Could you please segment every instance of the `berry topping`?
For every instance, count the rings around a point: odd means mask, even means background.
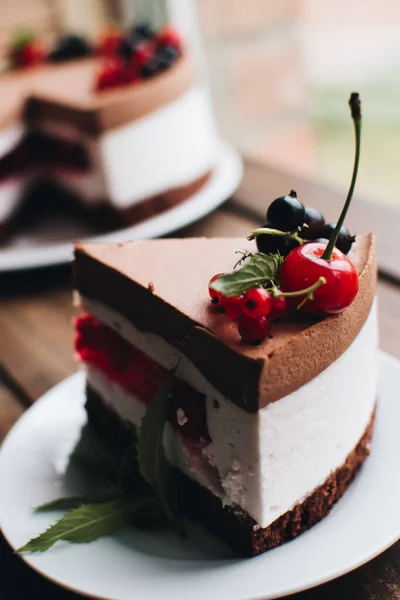
[[[102,90],[114,87],[115,86],[124,83],[125,79],[125,75],[122,63],[120,59],[114,57],[107,60],[102,67],[97,76],[96,85],[96,90]]]
[[[157,34],[157,39],[159,46],[171,46],[175,48],[179,51],[181,50],[181,39],[179,34],[174,28],[170,27],[166,27]]]
[[[268,233],[256,234],[256,242],[259,252],[266,254],[273,254],[277,252],[285,256],[294,248],[300,244],[302,240],[298,241],[296,240],[296,236],[284,235],[276,235]],[[266,224],[262,229],[269,228],[269,224]]]
[[[238,327],[239,333],[243,341],[253,345],[257,345],[261,343],[269,334],[270,328],[270,323],[266,316],[256,319],[243,315],[240,319],[238,323]]]
[[[290,310],[289,302],[285,296],[278,296],[273,298],[271,310],[270,314],[270,318],[275,319],[280,319],[286,317]]]
[[[334,247],[330,261],[323,258],[327,245],[312,242],[295,248],[286,258],[282,265],[280,273],[280,280],[282,292],[296,292],[316,283],[321,277],[325,279],[325,284],[314,290],[312,299],[308,299],[301,305],[301,310],[320,316],[338,314],[352,303],[358,291],[358,275],[354,266],[348,258],[338,249]]]
[[[211,288],[211,284],[218,279],[224,274],[222,273],[218,274],[217,274],[210,279],[209,283],[208,292],[209,290],[209,295],[213,304],[218,305],[222,296],[223,295],[219,292]]]
[[[255,288],[247,291],[243,298],[243,311],[249,318],[257,319],[266,316],[270,313],[273,303],[273,299],[270,293],[263,288]]]
[[[49,53],[48,59],[52,62],[61,62],[76,58],[81,58],[91,54],[91,50],[90,46],[84,37],[77,35],[68,35],[61,38],[54,49]]]
[[[99,39],[98,48],[99,53],[105,56],[112,56],[116,54],[120,51],[121,45],[124,40],[120,30],[116,27],[112,26],[107,28],[106,30],[102,32]]]
[[[324,217],[321,212],[316,209],[312,207],[305,207],[305,222],[308,227],[302,228],[300,235],[305,239],[312,240],[321,236],[325,223]]]
[[[233,296],[229,297],[221,296],[220,300],[220,304],[226,316],[232,319],[236,319],[243,315],[243,296]]]
[[[355,236],[351,235],[350,231],[344,226],[342,226],[339,231],[339,234],[336,240],[335,246],[345,254],[348,254],[356,238]],[[334,232],[336,224],[327,224],[323,229],[322,233],[322,237],[330,239]]]
[[[297,198],[297,193],[292,189],[288,196],[279,197],[272,202],[269,207],[267,213],[267,222],[273,227],[282,231],[291,231],[302,226],[305,221],[305,209],[302,203]]]
[[[156,34],[149,24],[145,23],[142,23],[135,26],[132,31],[132,35],[133,37],[137,37],[143,39],[150,39],[154,38]]]

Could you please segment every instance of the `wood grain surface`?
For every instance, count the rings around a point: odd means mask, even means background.
[[[72,355],[72,335],[71,275],[69,266],[0,276],[0,442],[26,408],[48,389],[75,371]],[[262,224],[267,205],[274,197],[285,194],[292,188],[296,189],[301,200],[322,210],[331,221],[339,214],[344,195],[321,185],[247,161],[243,183],[233,199],[205,219],[177,233],[176,236],[243,236],[256,225]],[[380,347],[400,359],[400,238],[395,229],[400,216],[392,209],[386,209],[358,198],[350,212],[349,222],[354,229],[360,232],[376,230],[378,238],[378,258],[381,277],[378,284],[380,339]],[[400,541],[376,559],[352,573],[316,589],[292,596],[292,600],[389,600],[400,599]],[[40,600],[72,599],[81,597],[66,591],[45,580],[25,566],[23,562],[12,554],[5,541],[0,536],[0,598],[17,600],[27,597],[27,588],[31,597]]]

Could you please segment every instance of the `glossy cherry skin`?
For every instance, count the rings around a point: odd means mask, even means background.
[[[334,248],[331,260],[326,260],[321,258],[327,245],[319,243],[308,243],[294,249],[285,259],[282,265],[280,275],[280,286],[283,292],[292,292],[307,288],[312,285],[322,276],[326,279],[326,283],[322,285],[315,291],[313,300],[307,300],[302,307],[302,311],[321,316],[339,314],[352,303],[358,291],[359,282],[357,272],[352,262],[338,249]],[[302,301],[301,295],[296,300],[297,305]]]

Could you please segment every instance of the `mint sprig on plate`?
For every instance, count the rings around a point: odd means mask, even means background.
[[[173,521],[175,513],[176,501],[170,475],[170,466],[165,455],[162,442],[166,418],[166,413],[176,367],[170,372],[163,386],[147,409],[142,422],[138,439],[134,436],[134,441],[115,471],[114,482],[110,482],[110,468],[106,469],[107,487],[98,493],[89,496],[63,498],[51,501],[36,508],[36,512],[59,510],[69,511],[47,530],[17,550],[18,553],[29,552],[44,552],[60,540],[64,540],[76,543],[85,543],[116,532],[129,523],[150,528],[164,525]],[[92,464],[99,464],[99,461],[87,458],[83,462],[89,470]]]
[[[226,297],[239,296],[256,287],[273,287],[279,284],[279,271],[284,259],[279,253],[266,255],[261,252],[256,254],[245,254],[239,262],[246,259],[249,259],[241,268],[221,276],[211,283],[210,287],[219,292]]]

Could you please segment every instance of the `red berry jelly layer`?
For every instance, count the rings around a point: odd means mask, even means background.
[[[144,404],[149,405],[161,388],[169,372],[121,337],[119,334],[90,315],[84,315],[75,320],[76,333],[75,346],[78,360],[94,367],[99,370],[111,380],[117,383],[125,390],[133,395]],[[196,442],[210,442],[206,420],[205,397],[182,380],[175,378],[167,415],[168,420],[177,432],[187,439]],[[178,418],[178,409],[182,410],[184,415],[179,411],[180,416],[185,418]]]

